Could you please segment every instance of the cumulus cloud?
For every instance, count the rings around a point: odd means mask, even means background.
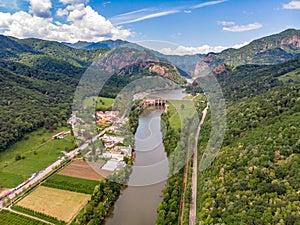
[[[283,8],[286,9],[300,9],[300,1],[292,1],[288,3],[283,5]]]
[[[258,23],[251,23],[253,24],[243,25],[236,25],[223,27],[223,31],[236,32],[241,32],[253,30],[258,29],[262,27],[262,24]]]
[[[243,42],[245,43],[235,45],[230,47],[220,46],[213,46],[205,45],[197,47],[193,47],[179,46],[175,48],[163,48],[160,50],[159,51],[164,54],[169,55],[185,55],[202,54],[206,54],[210,52],[214,52],[217,53],[229,48],[234,48],[238,49],[250,43],[248,42]]]
[[[14,36],[20,38],[32,37],[66,42],[89,41],[98,42],[107,39],[124,39],[133,34],[128,30],[112,25],[112,23],[90,7],[83,4],[77,1],[77,5],[71,4],[64,10],[58,10],[57,13],[61,15],[67,15],[67,23],[59,23],[52,18],[43,17],[39,17],[35,15],[32,8],[30,13],[21,11],[12,14],[10,13],[4,13],[0,12],[0,28],[3,32],[4,35]],[[65,2],[66,4],[72,1],[64,0],[60,0]]]
[[[30,9],[33,14],[38,17],[48,18],[51,17],[51,13],[50,9],[52,8],[52,4],[50,0],[30,0]]]
[[[68,12],[68,10],[60,8],[58,8],[56,12],[56,14],[59,18],[60,17],[70,14]]]

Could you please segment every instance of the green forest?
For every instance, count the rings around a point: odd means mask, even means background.
[[[230,74],[220,75],[218,79],[223,89],[223,93],[227,102],[227,124],[226,133],[223,144],[212,165],[198,175],[198,224],[300,224],[300,200],[299,196],[300,182],[300,135],[298,131],[300,126],[300,84],[292,77],[284,82],[280,77],[299,68],[299,58],[279,65],[269,66],[262,66],[248,65],[235,68]],[[212,118],[208,117],[202,128],[199,143],[199,161],[211,153],[205,150],[209,135]],[[295,72],[292,76],[300,76]]]

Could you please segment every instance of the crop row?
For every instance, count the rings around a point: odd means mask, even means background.
[[[89,180],[84,179],[65,176],[57,174],[55,174],[45,181],[42,185],[44,186],[66,190],[82,193],[88,194],[92,194],[95,188],[95,186],[99,184],[99,181]]]
[[[46,225],[46,223],[41,222],[28,217],[11,212],[6,210],[2,210],[1,212],[0,210],[0,224],[3,225],[29,225],[27,224],[34,225]]]

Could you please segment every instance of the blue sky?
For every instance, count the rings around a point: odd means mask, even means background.
[[[165,53],[193,53],[197,52],[204,53],[211,51],[220,51],[227,47],[239,47],[255,39],[268,35],[280,32],[288,28],[300,29],[300,1],[282,0],[254,0],[250,1],[232,0],[204,0],[182,1],[151,0],[143,1],[133,0],[129,1],[121,0],[116,1],[112,0],[105,1],[91,0],[0,0],[0,33],[21,38],[34,37],[51,40],[74,42],[79,40],[96,42],[107,39],[123,39],[135,42],[146,40],[153,40],[174,43],[180,47],[175,49],[165,48]]]

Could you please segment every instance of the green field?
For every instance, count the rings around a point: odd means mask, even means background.
[[[0,210],[0,224],[3,225],[40,225],[46,225],[46,223],[41,222],[15,213],[10,212],[6,210],[2,210],[1,212]]]
[[[69,134],[66,138],[62,139],[51,139],[51,136],[61,131],[66,131],[69,129],[65,127],[57,130],[52,133],[43,129],[38,130],[26,135],[23,139],[13,145],[5,151],[0,153],[0,185],[7,188],[11,188],[16,186],[21,183],[33,173],[37,172],[45,168],[53,162],[57,160],[57,158],[61,156],[63,151],[67,151],[72,150],[75,146],[74,142],[74,138]],[[17,155],[25,158],[20,160],[16,160]]]
[[[86,107],[90,106],[95,103],[96,103],[95,109],[97,110],[95,111],[102,111],[111,110],[114,103],[114,99],[113,98],[99,97],[90,97],[86,99],[85,99],[84,103],[84,107]]]
[[[61,189],[66,190],[83,193],[88,194],[92,194],[94,190],[95,186],[99,184],[99,181],[85,179],[72,177],[56,174],[54,174],[41,185],[53,188]]]
[[[195,109],[193,111],[194,105],[194,104],[192,100],[169,100],[168,103],[169,107],[168,110],[170,114],[170,122],[171,126],[175,129],[180,129],[182,121],[187,118],[192,118],[192,113]]]

